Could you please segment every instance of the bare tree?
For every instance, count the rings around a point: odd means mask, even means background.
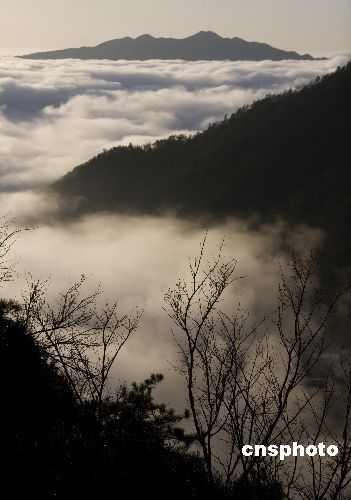
[[[97,301],[99,290],[84,295],[82,291],[87,278],[83,275],[80,280],[72,284],[65,292],[60,294],[54,305],[49,302],[47,297],[49,281],[29,281],[27,290],[23,295],[23,302],[21,311],[22,320],[37,342],[58,366],[65,375],[78,400],[83,404],[86,399],[94,403],[99,418],[101,417],[102,405],[109,392],[109,378],[114,364],[121,350],[129,338],[138,328],[142,312],[136,310],[130,314],[118,314],[117,301],[111,305],[107,302],[102,308],[97,307]]]
[[[22,295],[22,303],[11,310],[43,350],[62,372],[69,383],[78,401],[82,404],[88,400],[93,403],[100,420],[104,398],[108,396],[111,371],[121,350],[129,338],[138,328],[142,313],[137,308],[129,314],[119,313],[116,301],[111,305],[107,301],[103,307],[98,307],[97,301],[100,290],[84,294],[83,289],[87,279],[84,275],[76,282],[69,286],[67,290],[60,294],[53,305],[48,299],[49,281],[34,280],[28,273],[27,288]],[[0,222],[0,283],[13,279],[14,267],[8,255],[20,232],[29,228],[15,227],[15,220],[8,217],[1,217]]]
[[[316,455],[309,458],[307,465],[308,473],[312,479],[307,485],[302,473],[294,480],[291,497],[305,499],[311,498],[318,500],[328,498],[333,500],[350,498],[351,470],[351,367],[349,359],[345,359],[341,352],[337,366],[337,374],[333,371],[329,381],[330,386],[324,393],[322,401],[310,403],[310,409],[314,425],[310,425],[311,429],[305,429],[310,444],[315,445],[319,442],[327,441],[337,446],[339,453],[334,457]]]
[[[235,281],[235,260],[222,258],[222,243],[217,255],[206,261],[204,255],[205,239],[199,257],[190,263],[190,281],[178,281],[174,289],[168,291],[165,297],[168,313],[178,328],[173,333],[181,357],[178,369],[186,381],[189,404],[198,441],[201,447],[210,480],[213,484],[215,473],[219,471],[228,490],[236,482],[248,480],[253,473],[258,477],[263,471],[273,481],[284,481],[286,498],[295,498],[299,490],[311,491],[311,484],[305,484],[304,465],[294,461],[284,461],[262,456],[244,456],[241,449],[245,445],[287,444],[293,441],[311,444],[311,428],[315,430],[314,439],[326,422],[333,402],[331,385],[332,369],[328,370],[323,380],[315,386],[309,382],[328,348],[328,323],[339,299],[346,291],[340,289],[329,302],[324,299],[316,281],[316,260],[312,254],[302,259],[293,254],[287,270],[281,269],[277,308],[260,321],[251,322],[249,315],[238,305],[232,313],[225,312],[219,305],[224,293]],[[341,484],[346,486],[351,457],[345,452],[342,466],[334,464],[339,472],[333,475],[343,477]],[[322,425],[308,425],[322,400]],[[333,480],[324,491],[324,495],[331,495]],[[346,412],[345,422],[349,420],[349,412]]]
[[[214,458],[213,443],[213,438],[221,432],[228,416],[222,416],[224,405],[224,394],[227,388],[227,378],[229,374],[224,363],[217,362],[212,353],[216,352],[219,339],[215,332],[216,323],[214,317],[218,303],[223,293],[236,278],[234,275],[236,263],[235,259],[224,263],[221,258],[222,242],[218,253],[204,270],[202,267],[206,237],[202,244],[199,258],[189,263],[190,267],[191,281],[189,285],[184,281],[179,281],[174,290],[168,290],[165,299],[169,306],[169,314],[176,324],[185,335],[184,339],[178,340],[174,337],[181,355],[182,363],[179,369],[186,381],[188,394],[188,398],[198,440],[201,446],[207,469],[209,480],[213,485],[213,462]]]
[[[3,282],[10,281],[13,277],[14,270],[13,263],[9,260],[8,255],[10,251],[13,244],[15,243],[17,235],[23,230],[14,226],[16,220],[7,216],[2,216],[0,219],[0,283]]]

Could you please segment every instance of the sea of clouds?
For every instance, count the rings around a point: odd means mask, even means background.
[[[68,60],[48,61],[26,60],[4,55],[0,59],[0,192],[19,191],[41,188],[81,163],[107,148],[122,144],[134,143],[142,144],[170,134],[183,133],[194,133],[207,127],[209,123],[222,119],[225,114],[230,114],[242,106],[262,97],[271,92],[278,92],[291,87],[295,88],[307,83],[317,76],[334,70],[347,60],[342,56],[323,61],[237,62],[215,61],[211,62],[157,61],[94,61]]]
[[[11,252],[18,274],[14,282],[3,284],[0,295],[20,299],[29,271],[33,279],[51,278],[52,285],[47,294],[52,301],[83,273],[89,276],[87,293],[101,285],[104,299],[119,299],[121,311],[127,312],[137,305],[145,310],[139,333],[127,345],[118,364],[115,379],[141,379],[153,371],[165,372],[168,377],[160,395],[180,407],[184,404],[182,385],[171,366],[176,358],[170,323],[163,309],[163,296],[167,288],[174,285],[178,277],[187,277],[187,258],[197,256],[206,226],[169,218],[131,217],[114,215],[88,217],[82,220],[48,225],[42,223],[46,212],[51,208],[37,192],[78,164],[87,160],[105,148],[127,143],[142,144],[175,133],[195,133],[243,106],[270,93],[301,86],[345,63],[347,58],[341,56],[321,61],[242,62],[126,61],[81,61],[77,60],[33,61],[6,56],[0,58],[0,215],[11,214],[20,226],[28,224],[37,228],[20,234]],[[230,293],[227,300],[235,307],[239,301],[257,318],[274,307],[280,263],[284,264],[288,258],[282,244],[304,250],[322,237],[318,231],[302,227],[291,230],[281,222],[253,230],[244,222],[232,219],[210,228],[207,249],[210,254],[223,235],[227,237],[226,255],[238,259],[238,274],[245,276]]]

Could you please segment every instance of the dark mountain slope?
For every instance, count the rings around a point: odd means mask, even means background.
[[[349,231],[351,220],[351,170],[350,161],[351,99],[349,90],[351,86],[351,62],[347,65],[298,91],[290,91],[277,95],[270,95],[248,107],[244,107],[224,121],[210,126],[208,130],[193,137],[173,136],[143,147],[117,147],[101,154],[78,167],[54,184],[53,189],[62,195],[67,206],[73,199],[77,202],[76,213],[110,210],[142,213],[163,212],[170,209],[185,214],[224,216],[230,214],[244,216],[257,215],[264,221],[281,215],[291,222],[304,222],[327,230],[335,248],[339,248],[343,255],[337,257],[344,261],[349,259],[345,254],[351,250]]]
[[[276,60],[290,59],[305,60],[313,60],[312,56],[308,54],[301,55],[292,51],[284,51],[270,46],[264,43],[248,42],[239,38],[223,38],[212,32],[201,32],[183,39],[163,38],[155,38],[146,34],[133,39],[129,37],[108,41],[93,47],[84,47],[29,54],[21,57],[31,59],[64,59],[68,58],[89,59],[106,59],[117,60],[121,59],[134,60],[163,59],[206,60],[263,60],[267,59]]]

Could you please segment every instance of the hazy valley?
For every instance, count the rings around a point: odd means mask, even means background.
[[[201,498],[210,490],[213,498],[296,499],[313,490],[304,484],[307,466],[299,461],[288,497],[285,474],[291,474],[290,465],[240,460],[241,439],[281,442],[297,433],[305,444],[316,429],[316,409],[327,408],[318,437],[333,440],[329,424],[339,432],[337,441],[347,468],[351,460],[349,436],[342,438],[351,423],[351,414],[344,417],[342,397],[351,393],[345,374],[350,349],[349,330],[350,229],[350,64],[346,55],[322,59],[204,32],[184,40],[145,37],[117,40],[95,47],[32,54],[25,58],[0,57],[0,271],[1,370],[9,374],[17,355],[21,360],[12,385],[23,388],[25,402],[6,392],[15,418],[7,422],[14,437],[8,480],[18,477],[17,460],[28,465],[28,485],[40,474],[46,478],[41,491],[66,496],[68,491],[96,499],[113,490],[116,476],[132,495],[150,494],[160,499],[171,483],[173,498]],[[332,494],[347,483],[337,471],[313,475],[320,492],[327,486]],[[18,416],[32,405],[28,426]],[[325,396],[338,397],[331,406]],[[71,467],[76,478],[71,490]]]

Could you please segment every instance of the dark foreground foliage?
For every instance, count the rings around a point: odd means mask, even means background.
[[[98,418],[93,402],[78,403],[63,375],[59,373],[55,365],[37,343],[16,314],[18,307],[15,303],[0,301],[0,373],[2,404],[1,442],[5,460],[1,473],[3,491],[11,491],[11,498],[33,496],[37,498],[81,498],[102,499],[111,495],[115,498],[202,498],[225,498],[219,478],[214,491],[210,491],[203,462],[198,454],[189,451],[189,446],[193,441],[193,437],[185,433],[178,425],[183,418],[164,405],[155,403],[152,393],[154,388],[162,379],[162,375],[154,375],[140,384],[134,383],[130,389],[124,386],[117,391],[116,396],[105,401],[103,411]],[[264,477],[258,480],[255,476],[251,483],[234,485],[230,497],[236,491],[239,498],[281,498],[279,485],[266,484]]]

